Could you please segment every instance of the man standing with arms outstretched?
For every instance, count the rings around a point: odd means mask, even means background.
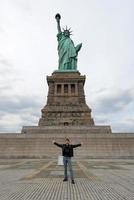
[[[54,141],[53,140],[53,144],[57,145],[58,147],[62,148],[62,152],[64,167],[64,180],[62,181],[68,181],[67,172],[67,166],[68,166],[70,173],[72,184],[75,184],[74,179],[72,167],[71,157],[73,157],[73,148],[74,148],[78,147],[82,145],[82,143],[76,144],[75,145],[71,144],[69,139],[67,138],[66,137],[65,142],[64,144],[60,144]]]

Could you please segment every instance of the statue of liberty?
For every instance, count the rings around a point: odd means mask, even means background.
[[[70,29],[63,29],[63,33],[61,30],[60,21],[61,17],[60,14],[56,14],[55,19],[56,17],[58,32],[57,36],[58,42],[58,47],[59,63],[58,70],[60,71],[73,70],[73,71],[77,70],[77,59],[78,53],[80,50],[82,46],[82,43],[77,45],[76,47],[75,47],[73,42],[70,37],[71,33]]]

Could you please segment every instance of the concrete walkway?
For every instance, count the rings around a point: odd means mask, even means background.
[[[67,182],[63,182],[63,166],[58,166],[56,160],[25,160],[16,159],[8,160],[4,160],[0,159],[0,200],[65,200],[134,200],[134,160],[77,160],[73,161],[73,165],[75,176],[75,185],[71,184],[70,180]]]

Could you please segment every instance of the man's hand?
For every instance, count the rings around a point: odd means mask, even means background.
[[[83,145],[83,142],[79,143],[82,145]]]
[[[54,145],[55,141],[55,140],[53,140],[52,142]]]

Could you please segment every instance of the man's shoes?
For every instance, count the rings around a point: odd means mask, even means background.
[[[64,178],[63,181],[64,182],[68,181],[68,179],[66,178]]]
[[[74,180],[73,179],[71,183],[74,184],[75,184]]]

